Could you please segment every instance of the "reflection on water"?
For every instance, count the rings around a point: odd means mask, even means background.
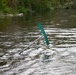
[[[75,10],[59,10],[53,13],[55,14],[52,15],[48,14],[48,15],[44,17],[43,15],[41,18],[40,14],[38,17],[34,17],[31,19],[27,19],[23,17],[19,18],[18,17],[8,18],[0,19],[0,75],[75,75],[76,73],[76,24],[76,15]],[[37,42],[25,50],[26,47],[36,39],[41,36],[41,34],[37,26],[38,21],[41,21],[48,36],[49,41],[50,43],[49,48],[45,46],[44,41],[44,39],[42,38]],[[44,59],[43,55],[47,53],[49,53],[49,57],[45,57]],[[22,54],[20,54],[18,53],[22,51]]]

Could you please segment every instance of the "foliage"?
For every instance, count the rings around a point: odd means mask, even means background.
[[[17,12],[21,13],[19,12],[27,14],[28,13],[39,12],[43,12],[51,10],[57,8],[76,8],[76,0],[0,0],[0,12],[9,13],[13,13]]]

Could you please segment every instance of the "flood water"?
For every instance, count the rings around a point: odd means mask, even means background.
[[[76,10],[58,10],[53,13],[50,13],[42,15],[42,16],[40,15],[32,17],[31,16],[24,17],[6,17],[0,18],[0,75],[76,75]],[[46,46],[45,41],[43,37],[34,43],[30,46],[29,45],[35,40],[41,36],[43,36],[42,35],[37,25],[38,22],[41,22],[44,28],[49,40],[50,44],[48,47]],[[46,53],[49,53],[49,58],[47,58],[45,57]],[[29,17],[31,18],[29,19],[28,17]]]

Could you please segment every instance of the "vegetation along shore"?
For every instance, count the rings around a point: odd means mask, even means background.
[[[30,14],[28,15],[36,13],[41,13],[51,11],[57,9],[72,9],[70,8],[75,9],[76,7],[76,0],[0,0],[0,15],[7,16],[15,16],[13,15],[18,16],[22,16],[24,14],[25,15],[27,15]]]

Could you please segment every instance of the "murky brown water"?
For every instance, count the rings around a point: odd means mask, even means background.
[[[50,13],[42,16],[41,15],[34,17],[30,17],[30,20],[27,16],[27,18],[22,17],[4,18],[0,18],[0,75],[76,75],[76,10],[58,10],[51,15]],[[36,39],[41,36],[40,30],[38,28],[37,23],[40,21],[42,23],[44,28],[46,32],[50,43],[49,48],[47,47],[46,46],[44,43],[45,42],[43,38],[42,38],[34,44],[25,50],[26,47]],[[47,50],[50,54],[49,58],[45,58],[44,56]],[[23,52],[20,54],[18,53]]]

